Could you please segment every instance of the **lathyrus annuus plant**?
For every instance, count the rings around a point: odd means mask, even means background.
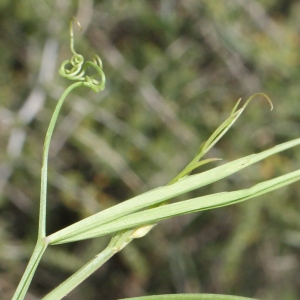
[[[249,188],[236,191],[216,193],[174,203],[169,200],[173,198],[222,179],[272,155],[300,144],[300,138],[278,145],[268,150],[255,154],[249,155],[198,174],[190,175],[192,171],[204,164],[211,162],[218,159],[202,159],[205,154],[219,141],[239,117],[254,97],[261,96],[265,98],[273,108],[272,102],[266,95],[259,93],[250,97],[241,108],[238,108],[240,100],[235,105],[230,115],[201,146],[195,157],[191,161],[179,174],[166,185],[152,190],[97,213],[50,235],[46,235],[47,174],[48,170],[48,157],[50,142],[60,110],[67,96],[75,89],[79,87],[88,87],[97,93],[105,88],[105,76],[102,66],[102,62],[99,56],[94,55],[92,61],[84,61],[83,56],[77,53],[74,48],[73,21],[80,25],[74,17],[70,24],[70,48],[73,55],[70,60],[63,61],[58,73],[67,79],[74,81],[63,93],[56,106],[49,124],[45,139],[42,162],[39,222],[37,242],[31,258],[15,293],[12,299],[17,300],[24,299],[32,278],[44,252],[48,246],[94,238],[109,234],[114,234],[106,248],[60,285],[42,299],[53,300],[61,299],[71,291],[115,254],[121,250],[134,239],[143,237],[162,220],[176,216],[204,210],[212,209],[237,203],[253,198],[292,183],[300,179],[300,170],[295,171],[257,184]],[[186,299],[211,300],[236,300],[245,298],[227,295],[190,294],[188,295],[163,295],[134,298],[149,300],[167,299],[172,300]],[[87,76],[87,69],[91,75]]]

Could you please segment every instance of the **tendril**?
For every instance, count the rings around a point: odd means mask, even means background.
[[[70,22],[70,28],[69,26],[70,32],[70,46],[71,52],[75,55],[77,55],[77,53],[74,49],[74,42],[73,25],[73,21],[77,23],[78,26],[80,31],[82,31],[82,28],[78,20],[74,17],[73,16]]]
[[[102,61],[98,55],[93,55],[92,61],[88,61],[84,62],[83,56],[77,53],[74,48],[74,43],[73,22],[76,22],[80,30],[83,30],[78,20],[73,16],[70,23],[70,49],[73,55],[70,60],[65,60],[61,65],[59,72],[60,75],[70,80],[79,81],[83,82],[83,85],[88,87],[97,93],[105,88],[105,75],[102,69]],[[93,75],[87,75],[86,73],[89,67],[92,69],[89,73],[93,73]]]

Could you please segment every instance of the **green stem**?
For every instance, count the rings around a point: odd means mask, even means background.
[[[116,253],[111,249],[107,248],[104,250],[75,273],[67,280],[65,281],[56,288],[53,290],[43,298],[41,299],[46,300],[56,300],[61,299],[74,289],[74,288],[82,282],[94,272],[102,265],[114,255]]]
[[[45,244],[43,240],[41,240],[37,242],[37,243],[30,259],[26,269],[18,286],[12,299],[13,300],[23,300],[26,294],[34,274],[37,267],[46,248],[47,248],[47,244]]]
[[[42,164],[41,175],[41,183],[40,200],[39,223],[38,236],[38,240],[45,238],[46,234],[46,210],[47,188],[47,183],[48,161],[48,157],[51,138],[53,133],[54,129],[60,110],[65,99],[68,94],[77,87],[86,85],[86,82],[78,82],[69,86],[62,95],[57,104],[51,119],[46,135],[44,145]]]
[[[81,283],[98,269],[116,253],[123,249],[132,239],[131,236],[134,230],[129,230],[117,233],[111,240],[107,247],[99,254],[97,255],[91,260],[70,277],[56,288],[46,295],[42,300],[57,300],[61,299],[69,293],[74,289]]]
[[[77,87],[88,85],[84,82],[78,82],[69,86],[62,95],[57,104],[48,127],[44,143],[43,157],[42,162],[41,179],[40,203],[38,237],[37,242],[35,248],[24,273],[18,286],[12,299],[15,300],[23,300],[25,296],[35,272],[35,271],[48,244],[45,239],[46,235],[46,212],[47,190],[47,178],[48,162],[48,158],[50,143],[51,139],[58,116],[63,103],[67,95],[73,90]]]

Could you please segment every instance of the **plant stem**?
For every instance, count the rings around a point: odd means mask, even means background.
[[[34,250],[28,264],[26,269],[18,286],[12,299],[13,300],[23,300],[26,294],[36,269],[46,248],[47,248],[47,244],[43,243],[43,240],[38,240]]]
[[[93,273],[115,254],[121,250],[132,240],[131,236],[134,230],[128,230],[121,232],[117,233],[111,240],[107,247],[99,254],[97,255],[91,260],[70,277],[56,288],[46,295],[42,300],[57,300],[61,299],[78,286],[82,282]]]
[[[48,158],[50,143],[51,139],[58,116],[63,103],[67,95],[73,90],[77,87],[86,85],[86,82],[78,82],[69,86],[62,95],[57,104],[54,111],[50,122],[47,131],[44,143],[43,156],[42,162],[41,177],[40,205],[39,218],[39,222],[37,242],[35,248],[24,273],[18,286],[12,299],[15,300],[23,300],[25,296],[34,275],[35,271],[44,252],[48,245],[45,238],[46,236],[46,212],[47,190],[47,182],[48,162]]]
[[[62,95],[57,104],[52,116],[46,135],[44,145],[42,164],[41,175],[41,181],[40,202],[39,221],[38,236],[38,240],[46,237],[46,211],[47,189],[47,183],[48,161],[48,157],[51,138],[53,133],[56,122],[61,108],[64,101],[66,97],[71,91],[80,86],[84,86],[86,84],[83,82],[78,82],[69,86]]]

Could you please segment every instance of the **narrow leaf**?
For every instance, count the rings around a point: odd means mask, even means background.
[[[230,128],[236,121],[246,108],[247,106],[255,97],[260,96],[264,97],[269,103],[271,107],[271,111],[273,109],[273,105],[271,101],[268,96],[262,93],[257,93],[248,98],[244,105],[238,110],[237,109],[241,99],[238,100],[232,111],[230,115],[212,134],[207,141],[202,144],[197,154],[189,164],[168,184],[173,184],[177,181],[185,176],[198,167],[197,163],[226,133]]]
[[[61,230],[51,235],[46,238],[49,244],[54,244],[63,243],[67,240],[76,240],[76,236],[82,236],[82,234],[118,218],[162,202],[179,195],[183,194],[224,178],[269,156],[300,144],[300,138],[278,145],[270,149],[257,154],[253,154],[236,160],[199,174],[192,175],[184,178],[173,184],[165,187],[160,187],[138,196],[95,214]]]
[[[270,180],[259,183],[247,189],[229,192],[223,192],[186,200],[176,203],[166,205],[131,214],[120,218],[116,220],[100,226],[81,235],[77,235],[75,239],[71,237],[63,242],[71,242],[76,240],[92,238],[131,228],[138,227],[148,224],[154,224],[162,220],[172,217],[195,212],[221,207],[234,204],[256,197],[297,181],[300,179],[300,170],[295,171]]]

